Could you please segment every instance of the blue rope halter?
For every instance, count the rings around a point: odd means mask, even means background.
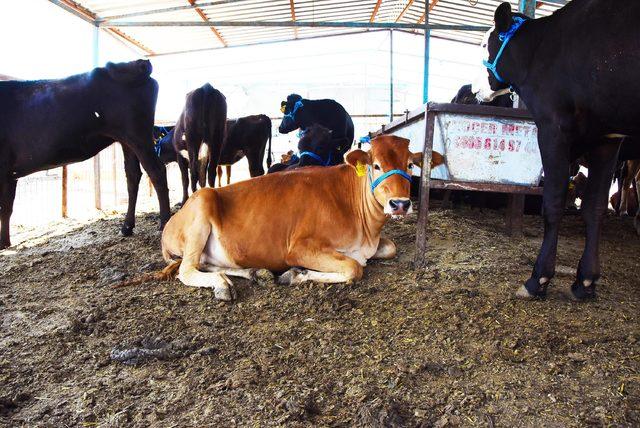
[[[405,171],[397,169],[393,169],[383,174],[371,183],[371,192],[374,193],[375,188],[383,181],[388,178],[394,175],[399,175],[410,182],[411,182],[411,175]],[[371,179],[372,177],[371,173],[371,169],[369,166],[369,175]]]
[[[504,50],[509,42],[518,30],[526,21],[526,19],[518,16],[513,17],[513,23],[507,31],[499,33],[499,40],[503,42],[493,62],[492,63],[486,60],[483,60],[483,64],[494,76],[500,83],[505,83],[501,76],[497,73],[497,65],[499,60],[502,55]]]
[[[303,107],[303,104],[301,100],[300,100],[296,102],[293,109],[290,113],[284,115],[284,117],[288,117],[293,120],[296,113],[299,108]]]
[[[162,147],[160,143],[163,138],[168,134],[168,132],[165,127],[161,127],[161,132],[165,134],[162,135],[155,141],[154,148],[156,155],[156,156],[160,157]]]
[[[328,166],[331,162],[331,154],[330,152],[326,162],[318,155],[315,153],[308,151],[304,151],[298,154],[299,158],[301,158],[304,156],[308,156],[314,159],[322,165],[324,166]]]

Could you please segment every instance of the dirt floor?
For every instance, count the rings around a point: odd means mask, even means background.
[[[419,274],[410,269],[414,253],[415,217],[388,224],[384,232],[399,245],[397,260],[370,262],[362,281],[353,285],[306,284],[298,286],[258,285],[236,278],[239,297],[233,304],[216,301],[211,290],[187,288],[174,280],[113,289],[112,283],[163,267],[155,215],[139,216],[135,237],[118,237],[120,216],[85,224],[61,223],[44,230],[23,231],[21,245],[0,253],[0,424],[4,426],[374,426],[533,426],[640,426],[640,239],[635,236],[630,219],[607,217],[602,244],[603,282],[596,302],[574,303],[566,297],[583,243],[581,220],[576,215],[564,218],[559,253],[559,270],[546,301],[516,301],[514,291],[528,277],[541,239],[541,218],[526,217],[525,238],[513,240],[504,235],[503,216],[497,211],[460,209],[432,211],[430,227],[430,269]]]

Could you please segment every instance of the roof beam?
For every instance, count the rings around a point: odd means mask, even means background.
[[[195,9],[195,5],[190,4],[183,6],[178,6],[163,8],[123,14],[104,17],[102,18],[98,18],[98,22],[103,22],[120,19],[136,17],[157,14],[179,11],[184,10]],[[248,0],[220,0],[216,1],[212,1],[200,3],[197,7],[201,8],[232,3],[237,3]]]
[[[377,0],[377,1],[372,12],[369,22],[372,23],[373,23],[378,12],[381,4],[382,0]]]
[[[406,23],[374,22],[375,23],[356,21],[357,22],[334,21],[221,21],[209,21],[205,22],[189,21],[168,21],[154,22],[130,22],[108,23],[101,23],[100,26],[106,28],[135,27],[250,27],[294,27],[327,28],[357,28],[380,29],[411,29],[424,30],[426,25],[418,23],[414,24]],[[433,30],[487,31],[491,27],[484,25],[461,25],[439,24],[429,24],[428,29]]]
[[[97,15],[90,10],[81,6],[73,0],[49,0],[50,2],[75,15],[97,27],[98,26]],[[105,32],[116,38],[129,43],[149,55],[155,55],[154,51],[148,48],[139,42],[118,29],[114,28],[104,28]]]
[[[154,51],[148,48],[141,43],[126,34],[120,30],[116,28],[106,28],[105,31],[115,37],[120,38],[133,45],[150,56],[155,55]]]
[[[188,0],[189,4],[194,7],[194,11],[202,18],[204,22],[210,22],[208,18],[201,8],[196,5],[196,0]],[[224,47],[227,47],[228,45],[226,41],[215,27],[216,26],[211,26],[209,27],[212,32],[213,32],[217,39],[221,42]]]
[[[396,23],[400,21],[400,20],[406,12],[412,5],[414,1],[415,0],[409,0],[407,4],[397,17],[395,21]]]
[[[59,7],[93,25],[96,25],[96,15],[92,12],[85,8],[80,6],[79,4],[74,1],[70,0],[48,0],[53,4],[59,6]]]
[[[290,4],[291,18],[293,23],[294,22],[296,21],[295,9],[294,0],[289,0]],[[298,37],[298,31],[297,27],[294,27],[294,38],[297,39]]]
[[[430,13],[437,4],[439,0],[431,0],[431,2],[429,6],[428,10]],[[423,13],[416,24],[420,24],[425,21],[426,16],[426,12],[423,12]]]

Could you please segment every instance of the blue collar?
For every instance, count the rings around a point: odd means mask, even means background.
[[[315,153],[308,151],[304,151],[299,153],[299,158],[301,158],[304,156],[308,156],[314,159],[318,162],[323,166],[328,166],[331,162],[331,154],[330,152],[326,162],[318,155]]]
[[[373,194],[375,189],[382,181],[394,175],[399,175],[407,180],[411,183],[411,175],[405,171],[397,169],[395,169],[386,172],[379,177],[371,183],[371,190]],[[371,173],[371,167],[369,167],[369,172],[370,178],[372,178]]]
[[[294,117],[299,108],[303,107],[303,104],[301,100],[300,100],[296,102],[293,109],[290,113],[284,115],[284,117],[288,117],[292,119],[294,119]]]
[[[495,78],[501,83],[505,83],[504,79],[501,78],[497,71],[497,65],[500,58],[502,54],[508,43],[512,38],[518,30],[527,20],[524,18],[517,16],[512,18],[514,22],[507,31],[499,34],[499,40],[503,42],[493,62],[491,63],[486,60],[483,60],[483,64],[488,70],[492,72]]]

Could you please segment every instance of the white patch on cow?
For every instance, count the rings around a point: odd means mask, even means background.
[[[220,300],[229,301],[235,299],[235,292],[233,288],[233,283],[229,280],[227,276],[221,273],[209,273],[201,272],[193,268],[188,268],[182,269],[182,266],[177,277],[177,278],[186,285],[189,286],[203,288],[213,288],[215,298]]]
[[[186,150],[180,150],[179,153],[182,158],[183,156],[183,158],[188,160],[189,159],[188,155],[188,151]]]
[[[198,159],[201,160],[209,159],[208,158],[208,147],[206,144],[202,144],[200,147],[198,155]]]
[[[489,76],[486,68],[483,66],[472,82],[472,91],[476,96],[479,101],[488,102],[497,96],[491,88],[489,82]],[[488,41],[490,35],[494,30],[494,26],[487,31],[483,37],[480,47],[482,50],[481,60],[489,60]]]
[[[292,285],[299,284],[310,281],[321,283],[342,283],[347,282],[351,279],[342,273],[322,272],[310,270],[306,270],[299,272],[293,269],[286,272],[281,276],[287,278],[287,282]]]
[[[94,113],[94,114],[96,117],[97,118],[101,117],[100,116],[100,115],[97,111],[95,112]]]
[[[183,133],[181,137],[182,142],[183,141],[186,141],[186,135]]]
[[[212,232],[210,235],[200,260],[200,264],[206,264],[218,267],[227,268],[232,268],[236,269],[241,267],[235,263],[228,254],[222,245],[218,237],[219,234],[215,227],[212,227]]]

